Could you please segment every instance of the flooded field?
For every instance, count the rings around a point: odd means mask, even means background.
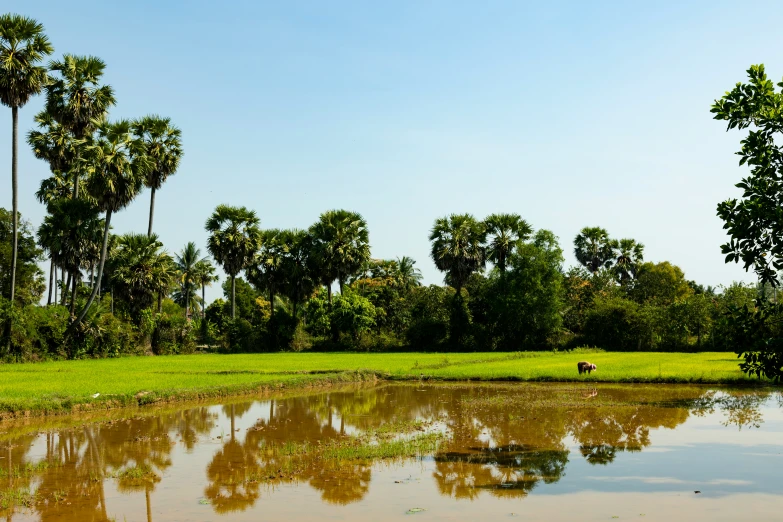
[[[668,385],[443,385],[409,384],[350,388],[310,394],[165,410],[140,410],[0,424],[0,514],[8,520],[76,521],[341,520],[506,520],[740,520],[779,520],[783,497],[783,401],[778,391]]]

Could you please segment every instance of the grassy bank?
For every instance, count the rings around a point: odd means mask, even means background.
[[[547,352],[438,354],[420,353],[369,354],[341,353],[203,355],[67,361],[0,366],[0,415],[63,413],[83,409],[116,407],[179,400],[193,400],[245,394],[285,387],[304,387],[378,378],[401,380],[421,379],[438,380],[570,381],[621,382],[648,382],[737,384],[759,382],[742,374],[738,369],[736,355],[729,353],[616,353],[580,351],[574,353],[553,353]],[[576,362],[585,359],[597,364],[600,369],[589,376],[578,376]]]

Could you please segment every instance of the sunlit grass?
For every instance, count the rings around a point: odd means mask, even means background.
[[[743,375],[738,368],[736,356],[731,353],[616,353],[583,350],[576,352],[460,353],[403,353],[381,354],[331,353],[297,353],[148,357],[50,362],[35,364],[10,364],[0,366],[0,413],[54,413],[88,409],[145,404],[171,400],[190,400],[252,393],[272,389],[381,378],[385,379],[628,382],[737,383],[747,383],[757,381]],[[576,365],[579,360],[588,360],[598,365],[598,372],[579,376]]]

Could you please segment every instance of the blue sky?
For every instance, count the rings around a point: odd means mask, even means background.
[[[106,82],[115,88],[118,101],[111,118],[130,118],[152,113],[168,116],[183,130],[185,156],[177,174],[156,195],[155,229],[172,254],[192,239],[206,252],[205,220],[217,204],[245,205],[256,210],[265,228],[307,228],[326,209],[345,208],[363,213],[369,224],[373,258],[410,256],[417,260],[427,283],[441,283],[442,277],[429,258],[428,232],[436,217],[469,211],[481,219],[492,212],[517,212],[537,228],[551,229],[559,237],[570,266],[573,238],[583,226],[604,226],[614,238],[631,237],[645,243],[647,261],[669,260],[683,268],[687,277],[712,286],[753,278],[736,265],[724,265],[719,246],[726,238],[714,210],[719,201],[740,195],[733,186],[743,174],[734,155],[742,135],[711,119],[709,104],[743,78],[749,65],[763,62],[775,80],[783,74],[783,2],[612,2],[432,1],[360,2],[224,2],[69,2],[5,0],[2,10],[24,14],[42,21],[59,57],[64,53],[97,55],[107,62]],[[20,211],[36,225],[45,213],[33,194],[49,170],[20,142]],[[112,218],[115,233],[146,232],[149,192],[145,190],[130,207]],[[10,109],[0,107],[0,166],[10,168]],[[43,101],[39,96],[20,111],[20,129],[26,134]],[[10,182],[6,173],[0,204],[10,209]],[[220,295],[218,287],[208,290],[208,301]]]

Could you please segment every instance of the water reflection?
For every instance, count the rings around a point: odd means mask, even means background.
[[[359,502],[367,496],[379,463],[351,458],[327,458],[321,448],[347,443],[369,433],[384,433],[392,439],[402,432],[407,438],[432,428],[445,434],[436,451],[424,459],[432,464],[431,478],[442,497],[477,500],[485,491],[496,498],[522,498],[543,484],[557,484],[577,457],[589,466],[610,466],[623,452],[641,452],[652,445],[651,430],[674,430],[690,419],[721,415],[721,424],[745,430],[762,426],[764,405],[775,393],[768,391],[718,391],[688,386],[605,386],[594,388],[558,385],[472,386],[467,385],[413,386],[395,385],[194,408],[43,429],[7,440],[0,473],[4,489],[5,514],[44,520],[108,520],[107,487],[123,496],[144,495],[147,520],[152,521],[156,506],[168,502],[166,486],[169,474],[196,461],[206,462],[201,475],[188,476],[188,489],[203,492],[203,500],[217,514],[249,510],[264,497],[274,497],[276,488],[288,485],[312,488],[324,502],[340,506]],[[11,499],[10,491],[33,494],[26,502]]]

